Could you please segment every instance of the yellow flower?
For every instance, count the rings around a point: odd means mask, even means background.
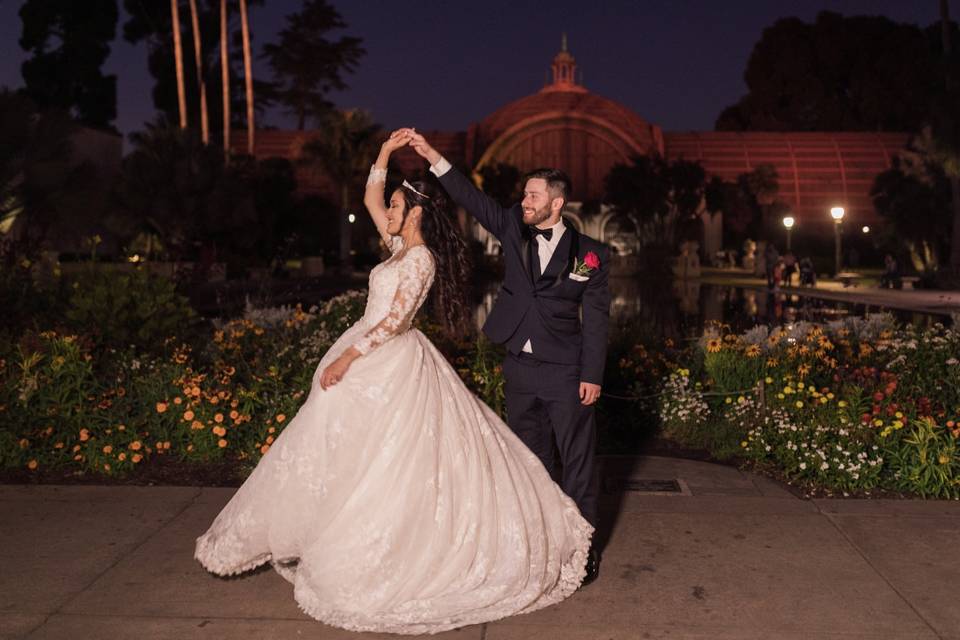
[[[786,386],[783,391],[783,393],[788,395],[794,393],[794,389],[790,386]]]
[[[776,367],[778,363],[777,359],[775,358],[768,358],[766,363],[768,367]]]
[[[765,378],[764,381],[766,384],[771,384],[774,382],[773,378],[768,376],[768,377]]]
[[[796,401],[795,405],[797,408],[801,408],[805,405],[804,404],[802,400],[797,400],[799,401]]]
[[[842,408],[844,408],[847,406],[847,402],[843,400],[841,400],[838,402],[838,406]]]
[[[748,445],[749,444],[745,441],[743,441],[740,443],[742,448],[746,448]]]
[[[873,422],[874,426],[879,427],[883,425],[883,420],[881,419],[875,419]]]
[[[805,383],[801,382],[798,382],[797,387],[798,389],[803,390],[805,387]]]
[[[712,338],[708,340],[706,347],[708,352],[713,353],[719,352],[722,348],[722,341],[718,338]]]
[[[159,413],[163,413],[167,410],[168,406],[167,404],[162,402],[158,402],[156,405],[156,411]]]
[[[727,404],[731,404],[732,402],[732,398],[729,396],[728,395],[725,399],[725,403]]]
[[[745,355],[750,358],[753,358],[759,356],[761,352],[759,345],[753,344],[748,347],[745,351]]]
[[[810,370],[810,366],[805,364],[803,364],[798,367],[798,374],[802,377],[803,377],[809,374]]]
[[[227,440],[221,438],[218,442],[218,447],[221,448],[225,448],[228,444]]]
[[[785,397],[786,396],[782,393],[778,393],[777,397],[779,398],[777,399],[783,400]]]
[[[949,457],[944,454],[939,454],[938,459],[939,464],[944,465],[948,464],[950,461]]]

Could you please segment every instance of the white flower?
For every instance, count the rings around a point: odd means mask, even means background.
[[[805,470],[807,465],[806,464],[805,462],[801,462],[799,465],[799,467],[801,470]]]

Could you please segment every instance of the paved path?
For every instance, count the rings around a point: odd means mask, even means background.
[[[956,606],[960,576],[960,502],[801,500],[771,481],[719,465],[654,457],[622,458],[604,458],[606,488],[622,486],[624,478],[678,481],[681,492],[664,495],[606,491],[602,512],[613,522],[599,580],[559,605],[531,614],[435,636],[460,640],[563,639],[591,640],[668,639],[727,640],[807,639],[960,640],[960,606]],[[319,639],[332,640],[398,637],[344,632],[312,621],[297,610],[290,585],[269,570],[238,579],[221,580],[204,573],[192,559],[193,543],[231,496],[233,489],[158,487],[0,486],[0,638],[36,638]]]

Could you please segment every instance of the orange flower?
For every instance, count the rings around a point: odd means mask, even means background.
[[[126,453],[122,452],[120,452],[117,457],[118,460],[120,461],[124,461],[126,458]]]
[[[83,456],[79,454],[77,455],[75,455],[73,459],[76,461],[81,461],[83,458]]]
[[[229,415],[231,419],[236,420],[239,416],[239,412],[235,410],[232,410]]]
[[[134,463],[138,463],[142,460],[142,456],[139,454],[134,454],[131,458],[132,462]]]
[[[121,424],[117,427],[119,431],[125,431],[126,428],[125,425]]]
[[[197,420],[194,420],[191,425],[191,429],[194,430],[202,430],[204,427],[203,423]]]
[[[275,433],[276,430],[275,427],[271,427],[268,429],[268,433]]]
[[[192,410],[188,410],[184,412],[183,416],[183,420],[188,421],[190,421],[194,419],[194,413]]]
[[[88,429],[85,428],[80,430],[79,435],[79,440],[82,442],[88,441],[90,437]]]
[[[182,403],[182,398],[178,396],[173,399],[174,404],[179,405]]]
[[[104,454],[109,454],[113,451],[112,445],[105,445],[102,450]]]
[[[216,413],[214,417],[214,421],[218,423],[222,423],[224,419],[224,415],[220,413]]]
[[[132,451],[137,451],[141,449],[142,445],[141,441],[137,440],[132,442],[128,445],[129,449],[134,450]]]
[[[227,440],[221,438],[218,442],[218,447],[222,448],[226,447],[228,443]]]
[[[81,446],[79,445],[74,445],[73,449],[71,450],[75,453],[81,449]]]
[[[111,468],[110,464],[104,464],[104,469],[106,472],[110,472]]]
[[[219,402],[219,398],[215,395],[213,395],[209,397],[209,402],[212,404],[216,404]]]
[[[61,449],[64,447],[64,443],[62,442],[58,442],[54,445],[55,447],[55,449]]]
[[[168,406],[167,404],[162,402],[158,402],[156,405],[156,411],[159,413],[163,413],[167,410]]]
[[[266,438],[266,443],[271,445],[274,440],[274,437],[271,435]]]
[[[24,438],[19,441],[19,445],[21,449],[26,449],[29,445],[29,440],[28,440]]]
[[[37,469],[38,465],[38,464],[37,460],[33,459],[31,459],[28,463],[27,465],[28,469],[33,470]]]
[[[226,433],[226,429],[220,426],[217,426],[212,429],[213,433],[218,436],[224,436]]]
[[[270,448],[270,444],[264,444],[260,449],[260,453],[262,454],[266,454]]]
[[[171,446],[171,443],[168,441],[164,441],[163,444],[163,449],[165,450],[169,450]]]
[[[282,423],[285,419],[285,415],[284,414],[280,414],[276,416],[276,420],[278,423]]]

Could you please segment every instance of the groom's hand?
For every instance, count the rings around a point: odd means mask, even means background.
[[[601,391],[601,387],[602,386],[586,382],[581,382],[580,384],[579,393],[582,405],[593,405],[599,397]]]
[[[432,147],[421,134],[417,133],[414,129],[406,129],[402,130],[409,135],[410,139],[409,143],[418,154],[429,162],[431,166],[436,165],[442,158],[441,154]]]

